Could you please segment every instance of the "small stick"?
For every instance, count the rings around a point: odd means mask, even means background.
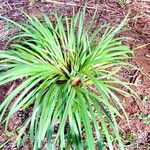
[[[130,80],[131,81],[129,82],[134,84],[136,81],[139,75],[139,70],[135,70],[134,74]]]
[[[133,83],[134,84],[139,76],[139,72],[141,72],[139,70],[135,70],[134,73],[133,77],[130,79],[130,83]],[[132,96],[131,96],[135,103],[136,103],[139,110],[142,111],[142,108],[138,101]],[[130,90],[129,92],[131,93]]]
[[[66,2],[61,2],[50,0],[40,0],[43,2],[52,3],[56,5],[64,5],[76,7],[85,7],[83,5],[74,3],[67,2],[65,3]],[[97,4],[93,6],[87,6],[87,8],[92,9],[97,9],[101,7]],[[100,8],[103,9],[105,8]]]

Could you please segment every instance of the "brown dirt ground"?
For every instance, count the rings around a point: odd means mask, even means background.
[[[131,19],[132,17],[139,16],[134,19],[127,25],[127,29],[120,34],[134,39],[130,40],[127,40],[123,42],[128,45],[134,49],[138,46],[150,43],[150,4],[149,0],[127,0],[126,5],[122,6],[118,5],[117,0],[88,0],[88,7],[86,17],[88,22],[90,21],[96,7],[98,10],[96,18],[92,28],[96,28],[100,25],[104,23],[109,23],[112,25],[117,25],[125,16],[129,11]],[[145,117],[143,116],[150,114],[150,77],[145,76],[136,70],[130,70],[130,72],[124,71],[121,76],[130,82],[135,82],[137,86],[135,88],[138,94],[143,100],[139,102],[131,98],[127,98],[122,100],[125,108],[129,117],[131,127],[127,126],[125,121],[121,120],[117,120],[121,128],[121,132],[127,146],[126,150],[146,150],[150,149],[150,125],[144,123]],[[82,0],[56,0],[52,3],[46,2],[47,0],[40,0],[36,2],[31,5],[28,0],[0,0],[0,15],[8,17],[16,21],[20,22],[26,20],[22,12],[23,11],[30,15],[35,15],[40,17],[42,13],[46,13],[48,15],[55,11],[61,14],[70,16],[74,15],[77,10],[86,3]],[[135,56],[137,57],[130,62],[135,65],[141,69],[145,74],[150,74],[150,61],[145,59],[150,59],[150,45],[145,46],[145,47],[135,50]],[[15,30],[7,27],[3,20],[0,20],[0,49],[8,49],[10,48],[5,46],[7,40],[9,36],[13,34]],[[21,123],[22,119],[26,116],[26,112],[17,112],[12,118],[10,122],[9,127],[10,131],[15,131],[16,127]],[[15,83],[11,83],[4,86],[0,87],[0,103],[6,95],[16,86],[21,82],[17,80]],[[2,143],[9,137],[8,134],[4,133],[4,128],[0,125],[0,144]],[[15,150],[16,148],[12,146],[13,142],[9,142],[2,150]],[[25,146],[19,149],[26,150],[31,150],[28,139]],[[11,138],[11,141],[15,139]]]

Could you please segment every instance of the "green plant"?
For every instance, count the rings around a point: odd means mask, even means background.
[[[120,5],[124,5],[126,1],[127,0],[118,0],[118,1]]]
[[[143,120],[144,123],[146,124],[150,124],[150,114],[136,114],[136,117],[138,117]]]
[[[132,57],[133,53],[128,46],[124,46],[121,41],[125,38],[116,37],[117,33],[119,32],[126,22],[127,18],[124,19],[118,27],[112,29],[108,26],[100,39],[97,39],[98,35],[104,28],[103,27],[90,34],[90,28],[84,28],[84,17],[85,11],[77,13],[75,17],[71,18],[65,17],[59,17],[55,14],[55,23],[51,22],[47,16],[42,17],[45,21],[41,22],[35,17],[28,17],[28,22],[24,24],[19,24],[13,21],[3,17],[4,19],[20,28],[21,31],[9,39],[8,43],[15,40],[15,44],[11,44],[11,50],[7,51],[0,51],[0,70],[2,71],[0,74],[0,85],[2,85],[20,78],[23,79],[22,84],[15,88],[5,99],[0,105],[1,114],[0,115],[0,122],[6,125],[6,131],[11,116],[20,109],[25,109],[32,105],[33,109],[32,115],[28,117],[20,128],[18,139],[22,136],[27,129],[29,128],[30,140],[34,150],[40,149],[43,140],[47,139],[47,148],[48,150],[58,145],[60,149],[87,149],[94,150],[97,145],[99,149],[103,149],[106,136],[106,146],[113,150],[113,145],[112,141],[118,142],[121,150],[125,149],[123,144],[122,144],[117,125],[116,116],[123,118],[123,116],[127,116],[118,96],[117,93],[127,96],[136,95],[136,93],[131,89],[129,84],[119,79],[116,73],[123,67],[127,67],[129,64],[125,60]],[[58,130],[55,137],[53,139],[53,132],[55,124],[58,124]],[[4,116],[9,105],[15,99],[15,100],[11,109],[5,117]],[[119,87],[124,85],[124,90]],[[130,89],[130,93],[126,92]]]

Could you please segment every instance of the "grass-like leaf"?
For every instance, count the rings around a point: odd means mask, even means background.
[[[47,149],[53,149],[56,145],[61,149],[87,149],[94,150],[97,146],[100,150],[107,146],[109,149],[113,149],[113,137],[118,143],[121,150],[124,149],[117,125],[116,116],[120,117],[127,116],[119,98],[118,94],[126,96],[137,96],[128,83],[120,80],[116,74],[120,70],[115,70],[116,67],[126,67],[129,65],[124,61],[133,56],[133,52],[126,46],[121,44],[124,38],[117,38],[116,36],[125,24],[127,20],[127,17],[115,29],[105,25],[91,34],[89,28],[87,30],[84,25],[85,12],[80,12],[72,18],[64,17],[60,17],[55,14],[55,24],[46,16],[43,17],[44,21],[42,22],[35,17],[28,17],[28,22],[24,24],[19,24],[13,21],[3,17],[2,18],[21,29],[21,31],[9,39],[8,44],[15,40],[15,44],[11,44],[11,50],[7,51],[0,51],[0,70],[4,72],[0,72],[0,85],[3,85],[9,82],[20,78],[24,78],[23,83],[11,92],[0,105],[0,121],[7,126],[12,115],[20,109],[25,109],[32,105],[33,109],[32,115],[24,123],[24,127],[21,128],[18,136],[21,137],[26,129],[29,128],[31,145],[32,145],[34,150],[40,149],[43,140],[47,139]],[[10,111],[6,113],[8,107],[15,97],[16,99]],[[100,37],[97,35],[106,28],[106,32]],[[58,123],[58,130],[55,136],[54,132],[54,128]],[[125,90],[119,88],[125,86]],[[104,137],[106,137],[106,141],[104,142]]]

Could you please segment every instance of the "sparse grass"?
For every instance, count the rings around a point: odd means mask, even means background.
[[[0,122],[6,126],[6,131],[11,116],[20,109],[23,110],[33,105],[33,109],[32,116],[27,118],[23,125],[20,128],[18,139],[25,133],[26,129],[29,129],[31,145],[32,145],[34,150],[40,149],[42,142],[46,137],[47,140],[47,149],[49,150],[57,146],[61,149],[86,149],[93,150],[97,147],[104,150],[106,146],[111,150],[113,149],[113,142],[118,143],[121,150],[123,150],[124,146],[120,137],[116,117],[127,118],[127,116],[119,98],[117,93],[118,93],[124,96],[136,96],[136,93],[131,89],[130,84],[118,78],[117,73],[123,67],[127,67],[129,64],[125,61],[133,56],[133,53],[128,46],[122,45],[122,41],[124,37],[120,38],[116,37],[128,19],[126,17],[117,28],[113,28],[107,27],[104,34],[97,40],[97,36],[103,28],[97,30],[91,35],[88,28],[87,30],[84,26],[84,16],[85,11],[79,13],[73,18],[55,16],[55,23],[51,22],[47,16],[44,16],[44,22],[41,23],[36,17],[28,17],[28,22],[25,24],[19,24],[6,18],[3,18],[21,29],[22,31],[10,38],[9,42],[16,41],[16,43],[11,45],[11,50],[7,51],[0,51],[0,70],[3,71],[0,75],[0,85],[16,80],[24,77],[25,81],[10,93],[0,105],[1,114],[0,115]],[[9,113],[4,117],[5,114],[8,107],[15,97],[17,97]],[[59,124],[57,133],[55,137],[53,131],[57,122]],[[106,137],[106,142],[104,146],[104,137]],[[124,85],[124,90],[119,87]]]

